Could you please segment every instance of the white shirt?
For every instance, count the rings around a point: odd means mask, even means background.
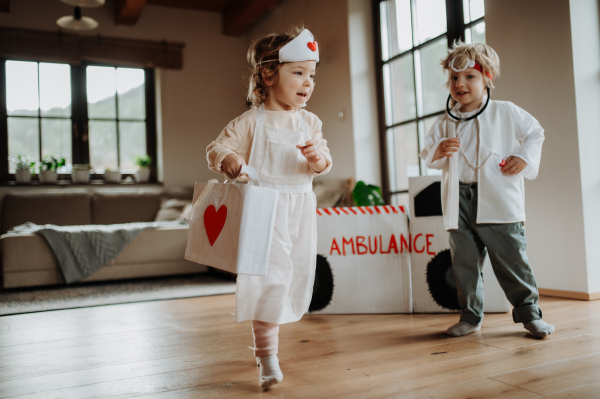
[[[467,121],[459,123],[456,132],[457,136],[460,141],[460,145],[458,153],[459,177],[459,181],[465,183],[478,182],[477,171],[472,165],[478,165],[479,135],[479,128],[477,118]],[[467,118],[476,114],[480,110],[473,110],[475,111],[463,113],[458,111],[457,116],[461,118]]]
[[[544,130],[530,114],[510,102],[490,100],[489,105],[485,111],[476,118],[479,132],[479,144],[477,176],[478,184],[477,223],[511,223],[525,221],[524,178],[535,179],[538,174],[544,137]],[[457,137],[458,123],[446,115],[440,115],[425,139],[425,146],[420,156],[429,168],[442,169],[442,207],[444,215],[444,222],[447,230],[458,228],[459,210],[459,157],[444,157],[434,162],[432,160],[438,145],[444,140]],[[498,164],[510,156],[517,156],[528,164],[518,175],[503,175]],[[457,113],[460,103],[451,112]]]

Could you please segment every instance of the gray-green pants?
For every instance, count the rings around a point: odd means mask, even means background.
[[[491,224],[477,224],[477,183],[460,183],[458,229],[450,230],[450,247],[458,291],[458,300],[461,307],[461,321],[476,325],[481,323],[483,316],[484,297],[482,271],[487,249],[492,267],[500,285],[513,307],[513,320],[518,324],[542,318],[542,312],[538,305],[539,296],[536,282],[526,254],[527,243],[523,223]]]

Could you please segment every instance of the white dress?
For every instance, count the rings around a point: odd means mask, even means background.
[[[316,265],[316,199],[312,189],[312,174],[308,163],[296,146],[298,144],[302,145],[311,138],[310,128],[301,113],[296,113],[302,130],[292,130],[278,129],[264,125],[265,113],[263,104],[258,110],[249,163],[259,174],[259,185],[276,189],[280,192],[268,269],[266,276],[238,275],[237,279],[234,321],[256,320],[280,324],[298,321],[308,309],[311,301]]]

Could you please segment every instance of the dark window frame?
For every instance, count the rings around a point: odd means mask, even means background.
[[[377,90],[379,136],[380,148],[380,162],[382,181],[382,190],[385,202],[390,204],[392,195],[408,193],[408,189],[391,191],[390,186],[390,180],[387,138],[388,130],[415,122],[418,130],[419,124],[426,119],[443,114],[446,110],[442,110],[419,116],[417,111],[416,117],[389,125],[386,123],[383,66],[410,54],[414,58],[414,53],[446,36],[447,40],[447,48],[451,47],[454,41],[465,41],[465,30],[474,26],[484,21],[485,16],[472,21],[467,24],[464,23],[464,15],[463,0],[445,0],[447,28],[445,32],[420,44],[393,56],[384,61],[382,51],[380,4],[387,0],[372,0],[373,27],[374,29]],[[415,84],[415,92],[416,104],[418,104],[418,89],[416,85],[416,71],[413,67],[413,77]],[[417,138],[418,148],[421,148],[421,138],[417,131]],[[421,162],[419,162],[420,175],[423,172]],[[411,12],[411,24],[414,16],[414,12]]]
[[[71,117],[42,117],[38,111],[38,116],[31,116],[31,118],[39,118],[40,122],[42,118],[57,119],[71,119],[72,151],[73,164],[89,164],[90,152],[88,137],[88,130],[89,119],[87,109],[87,95],[86,70],[87,66],[131,67],[105,63],[94,63],[83,63],[79,65],[70,65],[71,73]],[[145,75],[146,139],[146,152],[152,159],[150,178],[149,182],[153,183],[157,182],[157,135],[155,81],[155,72],[153,68],[136,68],[143,70]],[[6,95],[6,61],[30,61],[40,63],[52,61],[0,57],[0,181],[4,183],[15,182],[15,174],[9,173],[8,122]],[[61,174],[62,180],[71,180],[71,174]],[[102,178],[102,174],[92,174],[91,179],[98,180]],[[108,119],[117,121],[117,132],[119,120],[127,119]],[[133,174],[123,174],[123,177],[133,176]],[[120,146],[117,135],[117,146]],[[38,132],[41,136],[41,127]]]

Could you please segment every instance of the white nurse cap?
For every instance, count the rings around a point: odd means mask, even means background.
[[[314,37],[310,31],[305,28],[299,35],[279,50],[279,63],[289,62],[312,61],[319,62],[319,52],[317,43],[314,39]],[[258,63],[263,65],[263,63],[277,61],[276,58],[272,60],[265,60]]]

